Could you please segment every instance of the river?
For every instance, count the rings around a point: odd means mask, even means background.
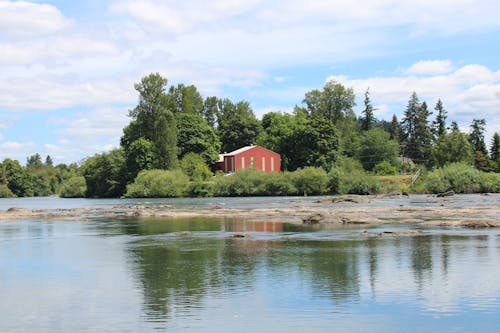
[[[500,321],[500,229],[425,228],[418,236],[389,236],[365,238],[359,228],[323,230],[279,223],[244,223],[240,221],[200,218],[194,219],[142,220],[127,218],[109,220],[101,218],[89,221],[28,220],[0,222],[0,332],[256,332],[430,332],[497,332]],[[0,210],[15,206],[33,209],[90,207],[123,204],[124,200],[64,200],[56,198],[0,199]],[[232,207],[259,205],[293,205],[294,198],[267,198],[146,200],[132,202],[169,204],[197,207],[221,203]],[[463,196],[456,204],[485,203],[484,196]],[[385,225],[369,231],[404,230],[412,226]],[[411,198],[415,205],[433,204],[424,196]],[[242,230],[250,236],[245,238],[232,237]]]

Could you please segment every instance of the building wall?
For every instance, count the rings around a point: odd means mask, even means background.
[[[254,169],[263,171],[267,173],[280,171],[280,155],[264,148],[259,146],[255,146],[251,148],[234,156],[234,169],[229,172],[253,167]],[[225,157],[229,158],[232,156],[227,156]]]

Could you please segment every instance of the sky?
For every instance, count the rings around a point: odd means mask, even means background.
[[[123,127],[129,122],[128,111],[138,103],[138,95],[132,86],[149,73],[158,72],[169,80],[169,85],[194,84],[203,96],[214,96],[249,101],[257,117],[271,111],[292,112],[294,105],[301,105],[305,92],[322,87],[330,79],[354,89],[357,97],[356,113],[360,116],[365,91],[369,88],[377,118],[390,120],[395,113],[400,120],[413,91],[433,109],[438,99],[442,100],[448,115],[448,124],[455,120],[463,131],[469,132],[472,119],[485,118],[487,123],[486,142],[489,148],[493,133],[500,130],[500,47],[498,41],[500,30],[500,0],[364,0],[287,0],[196,0],[176,1],[166,0],[8,1],[0,0],[0,161],[8,157],[25,163],[28,156],[38,153],[44,157],[49,154],[56,164],[78,162],[86,157],[118,147]]]

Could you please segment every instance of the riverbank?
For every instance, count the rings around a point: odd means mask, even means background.
[[[181,207],[173,205],[157,203],[146,203],[115,205],[106,207],[28,209],[13,207],[0,211],[0,221],[33,219],[52,220],[83,220],[128,218],[147,219],[185,218],[204,217],[227,219],[234,219],[251,222],[268,221],[296,224],[322,224],[332,228],[350,225],[355,226],[374,226],[386,224],[406,224],[427,227],[447,226],[472,228],[491,227],[500,227],[500,194],[476,195],[474,200],[466,205],[461,205],[462,196],[458,195],[452,197],[440,198],[427,196],[412,200],[397,196],[326,196],[313,199],[307,198],[292,198],[288,200],[281,198],[279,206],[273,205],[273,198],[268,198],[261,204],[248,207],[228,207],[224,204],[225,198],[211,202],[209,206],[193,207]]]

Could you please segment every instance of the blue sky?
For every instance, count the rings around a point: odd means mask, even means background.
[[[300,1],[246,0],[183,1],[131,0],[45,1],[0,1],[0,147],[0,160],[9,157],[25,162],[27,156],[37,153],[52,156],[56,163],[69,163],[118,146],[123,127],[128,123],[127,113],[137,102],[137,94],[132,85],[150,72],[159,72],[169,79],[169,84],[195,84],[203,96],[213,95],[249,101],[257,117],[268,111],[290,111],[302,101],[305,92],[322,87],[327,80],[333,79],[355,90],[360,112],[364,91],[369,87],[378,118],[390,119],[394,113],[400,118],[413,90],[433,108],[438,98],[442,99],[449,115],[448,122],[457,121],[463,131],[468,131],[472,118],[485,118],[487,122],[487,145],[494,131],[500,131],[500,63],[498,39],[500,28],[500,2],[496,0],[417,0],[343,1],[320,0]]]

